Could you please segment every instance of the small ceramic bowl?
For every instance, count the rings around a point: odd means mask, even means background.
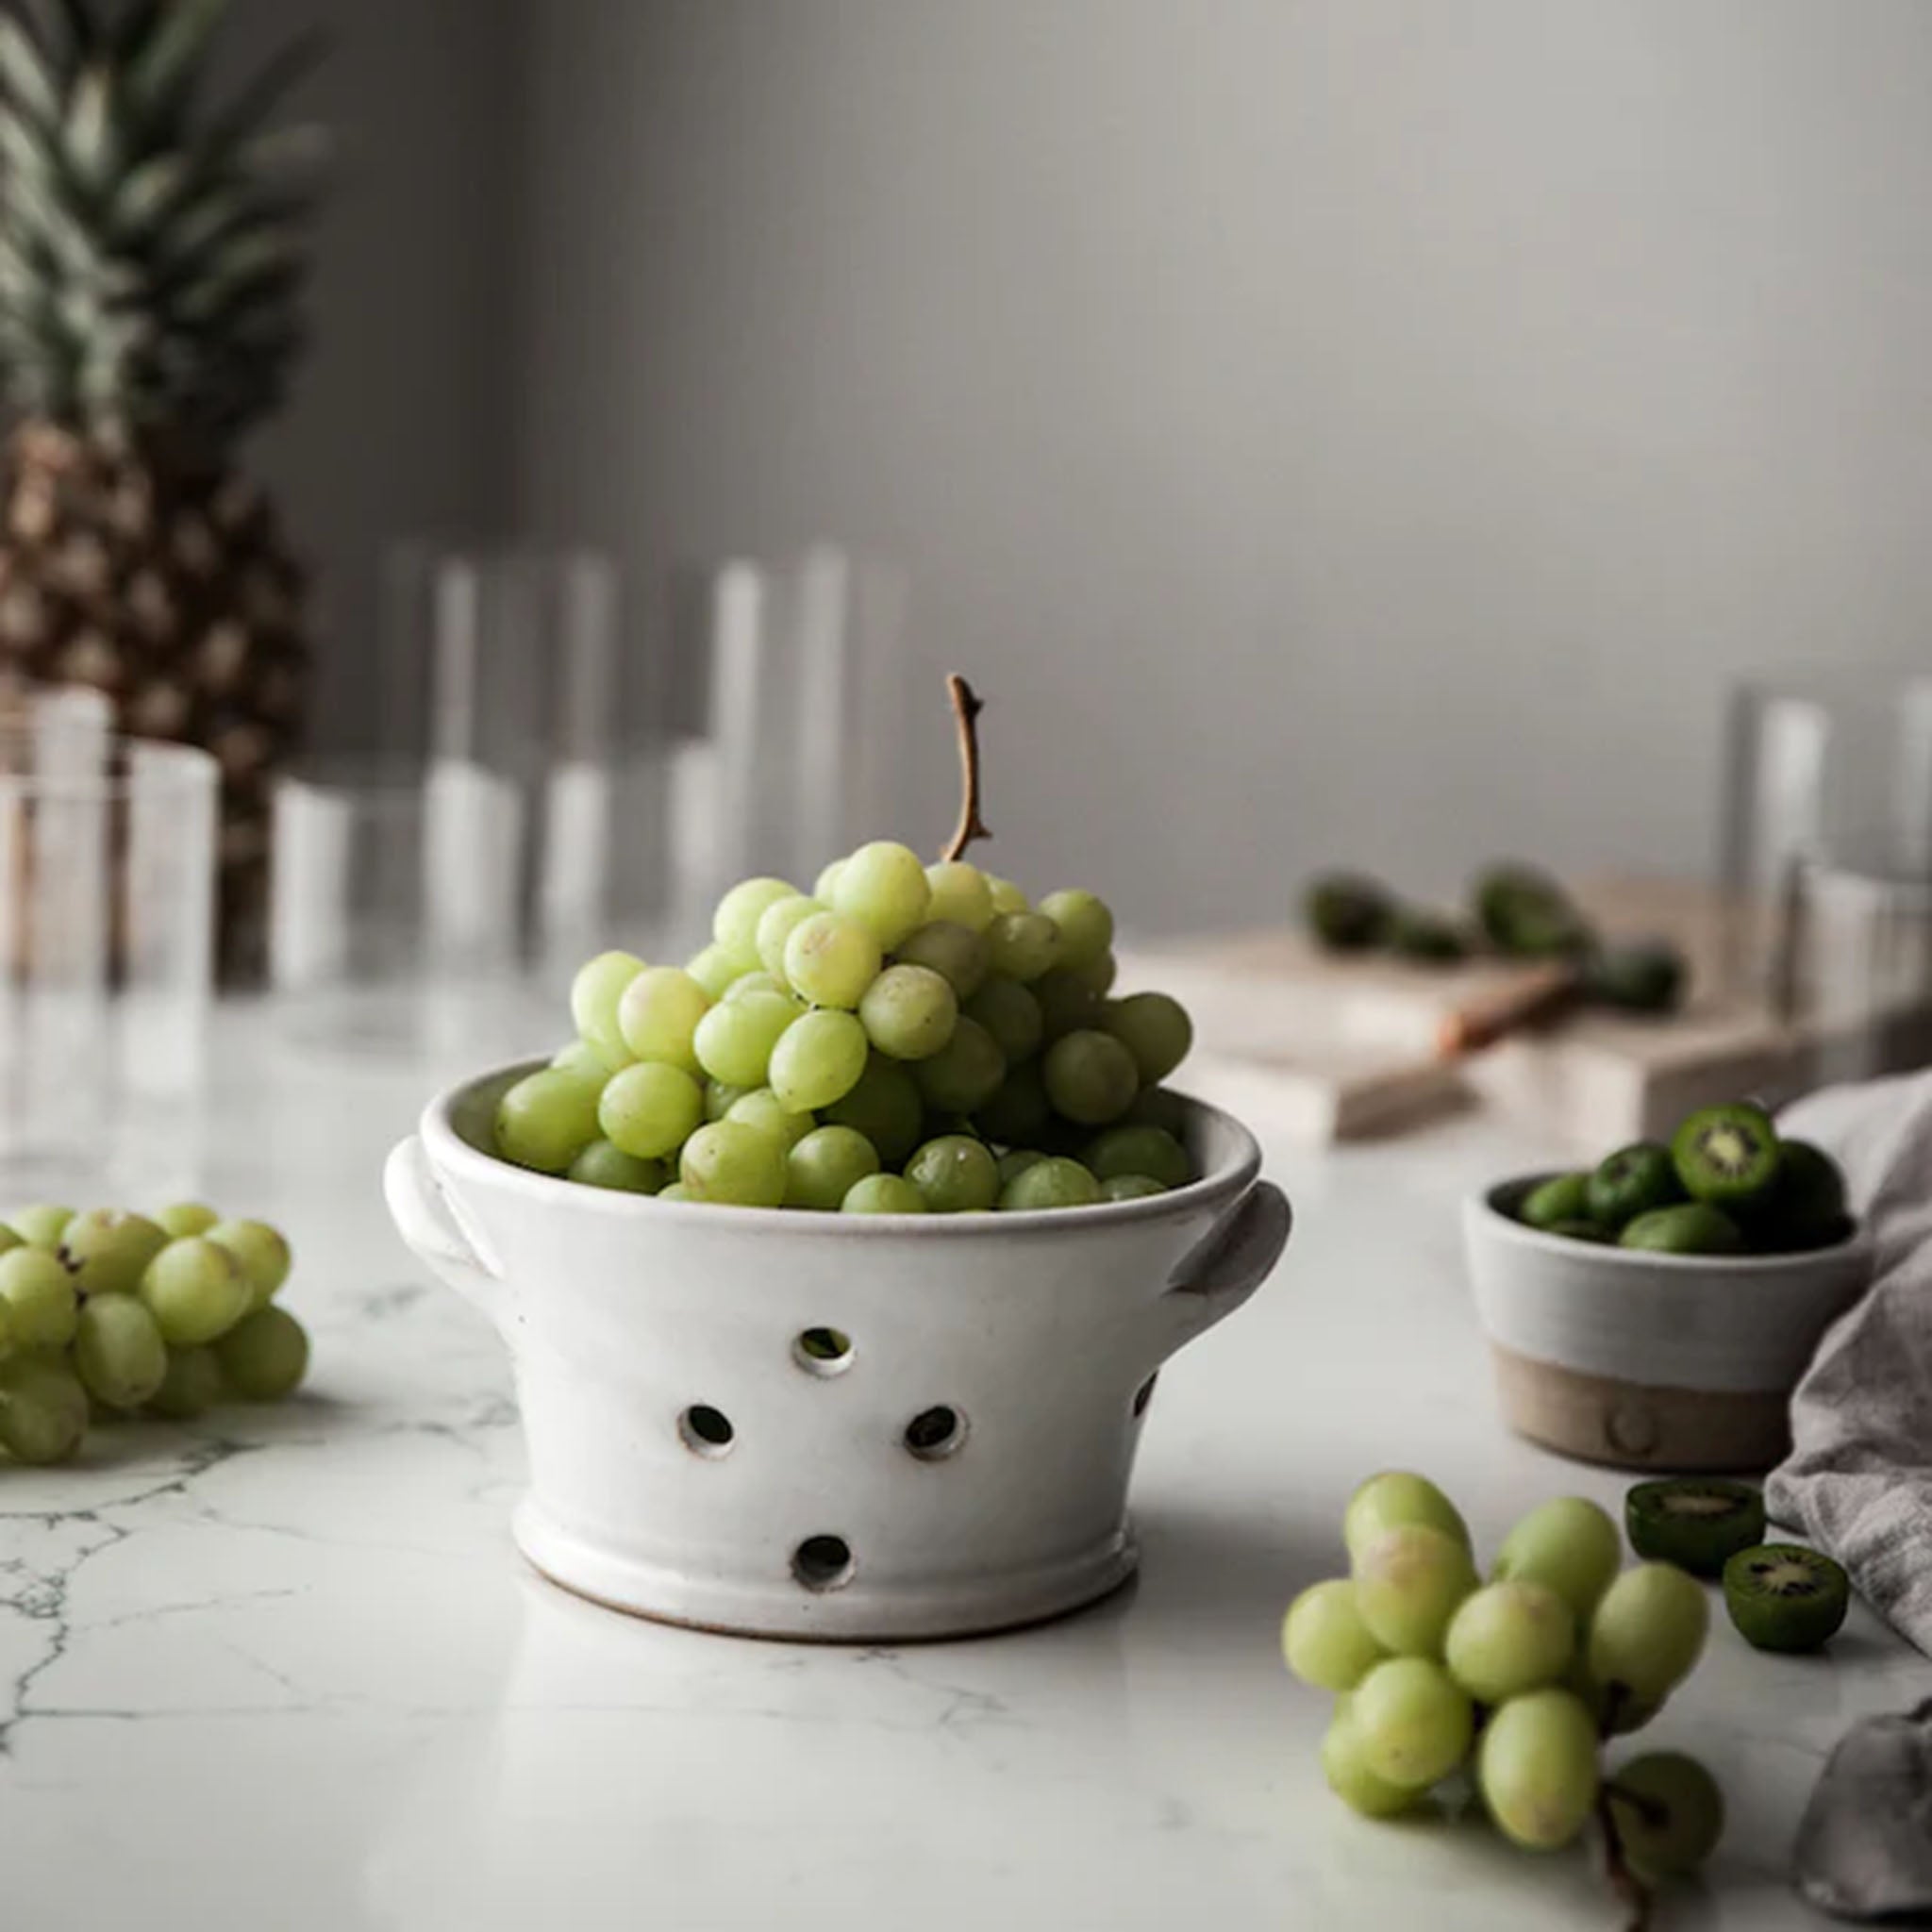
[[[518,1544],[538,1569],[572,1590],[615,1607],[680,1623],[766,1637],[878,1641],[961,1635],[1051,1618],[1114,1590],[1138,1561],[1124,1499],[1156,1371],[1180,1347],[1238,1308],[1274,1268],[1291,1230],[1289,1203],[1259,1173],[1254,1138],[1225,1113],[1191,1103],[1186,1135],[1201,1179],[1160,1196],[1059,1212],[865,1217],[723,1208],[600,1191],[517,1169],[489,1152],[497,1099],[530,1065],[491,1073],[441,1096],[389,1160],[385,1191],[403,1239],[430,1268],[491,1319],[513,1358],[532,1478],[514,1523]]]
[[[1778,1462],[1790,1446],[1789,1398],[1828,1324],[1861,1293],[1871,1278],[1870,1246],[1860,1235],[1825,1249],[1783,1256],[1680,1256],[1593,1244],[1535,1230],[1515,1218],[1522,1201],[1548,1174],[1507,1181],[1464,1204],[1465,1244],[1477,1308],[1491,1343],[1504,1417],[1517,1433],[1573,1457],[1623,1468],[1679,1472],[1757,1471]]]

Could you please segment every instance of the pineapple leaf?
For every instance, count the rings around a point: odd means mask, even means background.
[[[64,148],[75,180],[95,193],[107,189],[122,171],[125,144],[111,71],[104,66],[91,66],[81,74],[71,95],[64,131]]]
[[[61,116],[58,86],[41,51],[19,18],[11,14],[0,15],[0,83],[16,108],[43,126],[57,125]]]
[[[76,62],[100,49],[106,40],[101,25],[94,16],[89,0],[57,0],[65,49],[70,59]]]
[[[113,200],[108,219],[117,235],[134,239],[153,233],[173,213],[193,184],[196,169],[193,158],[178,150],[162,153],[138,166],[125,177]]]
[[[127,69],[130,98],[142,122],[150,126],[168,123],[183,107],[207,59],[210,43],[227,12],[232,0],[175,0],[160,10],[152,29],[130,55]]]
[[[270,59],[242,90],[213,125],[208,144],[209,153],[225,156],[259,128],[291,91],[331,54],[335,38],[319,27],[297,38]]]

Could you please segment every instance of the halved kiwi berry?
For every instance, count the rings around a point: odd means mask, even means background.
[[[1360,874],[1334,874],[1316,878],[1307,889],[1304,907],[1309,926],[1320,942],[1333,951],[1359,951],[1378,945],[1384,941],[1395,908],[1392,897],[1377,881]]]
[[[1518,1210],[1519,1218],[1524,1224],[1548,1231],[1560,1222],[1591,1220],[1588,1191],[1590,1175],[1579,1172],[1557,1175],[1539,1184],[1523,1200]]]
[[[1686,1199],[1670,1150],[1656,1142],[1639,1141],[1609,1154],[1588,1179],[1589,1216],[1614,1232],[1642,1214],[1680,1203]]]
[[[1692,1202],[1651,1210],[1627,1223],[1619,1237],[1619,1245],[1627,1248],[1679,1255],[1731,1256],[1743,1251],[1744,1240],[1739,1227],[1724,1211],[1706,1203]]]
[[[1691,1478],[1646,1482],[1634,1487],[1626,1493],[1624,1510],[1626,1534],[1632,1548],[1640,1557],[1669,1562],[1702,1577],[1720,1577],[1730,1556],[1758,1544],[1765,1531],[1766,1514],[1760,1492],[1748,1485],[1721,1479]]]
[[[1845,1571],[1829,1557],[1797,1545],[1769,1544],[1739,1551],[1728,1558],[1722,1573],[1725,1604],[1735,1626],[1755,1648],[1788,1653],[1817,1650],[1840,1629],[1847,1611],[1851,1588]]]
[[[1780,1172],[1781,1151],[1774,1124],[1762,1108],[1746,1102],[1706,1108],[1690,1114],[1679,1126],[1672,1141],[1672,1155],[1677,1176],[1691,1199],[1726,1208],[1745,1208],[1767,1199]]]

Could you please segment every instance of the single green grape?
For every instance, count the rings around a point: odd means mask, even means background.
[[[1191,1104],[1182,1096],[1164,1087],[1143,1088],[1123,1119],[1124,1124],[1158,1126],[1185,1146],[1191,1120]]]
[[[1604,1788],[1625,1858],[1640,1872],[1654,1878],[1676,1876],[1693,1871],[1708,1858],[1724,1832],[1725,1811],[1722,1791],[1709,1772],[1696,1759],[1681,1753],[1664,1752],[1641,1756],[1618,1768]]]
[[[694,1034],[695,1054],[706,1074],[714,1079],[748,1089],[765,1086],[773,1049],[787,1028],[800,1016],[793,1001],[780,995],[759,991],[738,1001],[726,1000],[708,1011]]]
[[[1077,889],[1053,892],[1040,902],[1038,912],[1051,919],[1060,930],[1061,943],[1058,963],[1074,970],[1093,967],[1111,948],[1115,926],[1112,911],[1094,894]]]
[[[1086,989],[1097,998],[1103,998],[1110,991],[1118,977],[1118,962],[1112,951],[1108,951],[1097,959],[1080,967],[1069,969]]]
[[[1012,1149],[999,1158],[998,1168],[1003,1191],[1007,1185],[1020,1174],[1047,1158],[1042,1152],[1030,1149]]]
[[[290,1244],[277,1229],[260,1221],[233,1219],[218,1223],[206,1237],[230,1251],[249,1280],[256,1308],[265,1307],[285,1285],[293,1264]]]
[[[976,867],[965,861],[952,860],[926,866],[926,875],[931,894],[927,920],[955,924],[975,934],[983,934],[994,916],[991,889],[986,875]]]
[[[722,999],[730,987],[743,971],[728,949],[714,942],[706,946],[687,962],[685,971],[702,987],[714,1002]]]
[[[713,1122],[725,1117],[731,1106],[745,1094],[758,1090],[751,1087],[735,1085],[711,1078],[705,1083],[705,1118],[707,1122]]]
[[[1102,1029],[1120,1041],[1133,1057],[1141,1085],[1153,1086],[1167,1078],[1185,1059],[1192,1045],[1192,1024],[1184,1008],[1167,994],[1148,991],[1131,994],[1105,1004],[1099,1023]]]
[[[1022,982],[1035,982],[1058,962],[1061,937],[1056,924],[1041,913],[1015,912],[997,915],[988,932],[991,971],[997,975]]]
[[[986,1104],[998,1090],[1007,1074],[1007,1061],[989,1033],[973,1021],[962,1017],[957,1022],[951,1038],[938,1053],[913,1064],[913,1076],[926,1106],[939,1111],[971,1114]]]
[[[661,1201],[690,1202],[698,1199],[680,1182],[675,1182],[668,1185],[658,1192],[657,1198]]]
[[[1186,1185],[1192,1179],[1192,1166],[1187,1152],[1174,1137],[1156,1127],[1123,1125],[1107,1130],[1088,1144],[1082,1158],[1086,1165],[1102,1182],[1118,1175],[1150,1175],[1173,1189]]]
[[[1355,1723],[1350,1700],[1341,1699],[1320,1750],[1320,1760],[1328,1787],[1360,1816],[1376,1819],[1394,1817],[1415,1807],[1420,1795],[1416,1790],[1390,1783],[1368,1769],[1359,1730]]]
[[[812,896],[822,906],[828,908],[832,905],[838,882],[843,872],[845,860],[840,858],[829,862],[823,868],[814,884]]]
[[[1599,1780],[1599,1741],[1594,1724],[1581,1702],[1564,1690],[1541,1689],[1509,1700],[1492,1712],[1483,1733],[1477,1758],[1477,1784],[1490,1814],[1509,1840],[1527,1850],[1556,1850],[1574,1840],[1595,1807]]]
[[[1133,1102],[1139,1087],[1139,1076],[1132,1057],[1117,1040],[1103,1032],[1088,1029],[1070,1033],[1048,1047],[1043,1065],[1044,1083],[1051,1103],[1061,1115],[1083,1125],[1103,1125],[1119,1119]]]
[[[1641,1704],[1660,1701],[1690,1672],[1702,1653],[1708,1630],[1708,1607],[1703,1588],[1687,1573],[1666,1563],[1645,1562],[1617,1575],[1599,1598],[1591,1621],[1587,1651],[1588,1667],[1593,1680],[1607,1688],[1620,1686]]]
[[[967,1135],[952,1135],[926,1141],[906,1165],[905,1177],[917,1188],[930,1210],[942,1213],[991,1210],[998,1202],[1001,1190],[997,1159],[983,1142]]]
[[[1030,988],[1041,1012],[1044,1040],[1050,1043],[1074,1031],[1098,1027],[1102,1002],[1072,971],[1057,966],[1041,976]]]
[[[783,1203],[788,1179],[787,1152],[774,1137],[741,1123],[728,1120],[698,1127],[683,1146],[679,1174],[686,1199],[746,1207],[777,1208]]]
[[[1033,1211],[1059,1209],[1091,1205],[1099,1199],[1099,1186],[1080,1163],[1066,1158],[1044,1158],[1035,1160],[1004,1185],[997,1205],[1003,1211]]]
[[[1126,1174],[1115,1175],[1101,1183],[1101,1198],[1105,1201],[1113,1202],[1153,1197],[1171,1191],[1164,1183],[1149,1175]]]
[[[128,1293],[107,1293],[89,1300],[80,1308],[73,1354],[74,1366],[88,1392],[106,1407],[125,1412],[146,1404],[162,1386],[168,1368],[167,1348],[154,1316],[142,1303]]]
[[[251,1313],[215,1343],[214,1351],[224,1386],[242,1401],[263,1403],[283,1400],[299,1386],[308,1370],[311,1347],[306,1331],[296,1318],[276,1305]]]
[[[1456,1610],[1477,1588],[1477,1576],[1468,1550],[1456,1539],[1424,1524],[1408,1523],[1387,1530],[1355,1556],[1352,1567],[1357,1605],[1366,1625],[1382,1647],[1400,1657],[1441,1657],[1445,1632]]]
[[[70,1274],[75,1292],[83,1297],[109,1294],[133,1295],[147,1265],[170,1239],[160,1225],[137,1213],[100,1208],[78,1215],[64,1229],[58,1257]]]
[[[602,1053],[589,1041],[579,1039],[570,1042],[558,1050],[550,1062],[551,1069],[575,1078],[599,1091],[613,1070]],[[170,1238],[178,1239],[187,1234],[202,1232],[219,1217],[210,1208],[208,1222],[202,1227],[175,1227],[163,1225]]]
[[[1031,903],[1025,894],[1016,884],[992,874],[987,874],[987,883],[994,917],[1028,912]]]
[[[839,1211],[853,1187],[879,1171],[879,1157],[870,1141],[852,1128],[831,1124],[809,1131],[789,1151],[785,1207],[823,1212]]]
[[[568,1178],[576,1183],[613,1191],[654,1194],[660,1191],[668,1177],[668,1169],[662,1158],[641,1158],[625,1153],[608,1139],[594,1141],[575,1158],[568,1172]]]
[[[958,999],[952,986],[939,972],[914,963],[888,966],[867,988],[858,1006],[859,1018],[872,1046],[892,1058],[909,1062],[929,1058],[950,1041],[958,1020]]]
[[[852,1091],[822,1110],[825,1124],[851,1126],[871,1141],[886,1166],[900,1166],[921,1141],[924,1104],[908,1067],[874,1052]]]
[[[619,1025],[619,1007],[624,992],[635,976],[644,970],[644,961],[626,951],[611,950],[599,955],[578,969],[571,991],[572,1015],[579,1036],[613,1069],[625,1064],[631,1057],[625,1044]]]
[[[835,883],[830,902],[836,909],[868,927],[881,947],[891,951],[928,918],[932,893],[923,862],[908,847],[890,841],[875,841],[860,847],[845,860]]]
[[[869,1062],[866,1030],[854,1013],[820,1008],[796,1019],[780,1037],[771,1055],[769,1083],[780,1102],[794,1112],[813,1111],[830,1106],[853,1091]]]
[[[1008,1146],[1029,1144],[1041,1139],[1047,1131],[1052,1111],[1038,1065],[1028,1062],[1011,1066],[997,1091],[975,1111],[975,1124],[989,1139]]]
[[[785,1107],[770,1088],[762,1088],[752,1091],[736,1101],[724,1117],[765,1132],[777,1141],[788,1152],[813,1131],[816,1122],[811,1112],[795,1111]]]
[[[713,1003],[700,982],[681,968],[667,966],[648,968],[636,976],[625,990],[619,1006],[619,1028],[631,1058],[671,1065],[695,1076],[701,1071],[692,1044],[696,1027]]]
[[[25,1243],[32,1247],[49,1252],[57,1251],[67,1224],[75,1218],[75,1210],[66,1207],[41,1204],[27,1207],[12,1211],[6,1217],[7,1223]]]
[[[1009,1064],[1031,1058],[1042,1042],[1045,1034],[1042,1011],[1032,991],[1010,978],[990,978],[976,993],[963,1002],[961,1011],[987,1030]]]
[[[63,1357],[35,1353],[22,1353],[0,1364],[0,1443],[16,1461],[32,1466],[47,1466],[67,1460],[80,1447],[91,1416],[88,1392]]]
[[[1491,1574],[1498,1579],[1517,1578],[1541,1583],[1564,1599],[1580,1624],[1587,1621],[1621,1566],[1623,1551],[1619,1529],[1608,1514],[1591,1501],[1577,1497],[1557,1497],[1538,1506],[1512,1527],[1499,1548]]]
[[[502,1097],[496,1112],[495,1138],[497,1154],[515,1164],[542,1173],[561,1174],[598,1133],[599,1094],[567,1074],[547,1070],[519,1079]]]
[[[881,1173],[864,1176],[849,1190],[841,1205],[841,1212],[857,1214],[895,1214],[924,1213],[929,1211],[924,1196],[916,1187],[900,1175]]]
[[[1452,1676],[1480,1704],[1493,1705],[1560,1681],[1569,1666],[1575,1647],[1575,1618],[1564,1599],[1543,1585],[1516,1578],[1489,1584],[1464,1599],[1451,1619],[1444,1641],[1444,1659]]]
[[[169,1243],[151,1262],[141,1282],[140,1294],[158,1324],[163,1339],[172,1344],[192,1345],[214,1341],[252,1311],[255,1291],[239,1260],[225,1247],[206,1237],[194,1237]]]
[[[623,1152],[641,1159],[658,1159],[673,1154],[702,1121],[704,1095],[693,1077],[676,1067],[648,1062],[628,1067],[613,1076],[604,1091],[597,1108],[593,1133],[582,1143],[587,1146],[597,1129]]]
[[[4,1254],[25,1245],[21,1237],[9,1226],[0,1223],[0,1254]]]
[[[170,1420],[188,1421],[198,1418],[217,1404],[223,1392],[222,1377],[213,1348],[206,1345],[167,1349],[167,1368],[162,1382],[148,1401],[149,1409]]]
[[[1426,1477],[1408,1472],[1385,1470],[1363,1481],[1352,1494],[1343,1517],[1343,1541],[1352,1559],[1357,1558],[1389,1529],[1418,1523],[1443,1532],[1470,1551],[1473,1545],[1466,1523],[1445,1494]]]
[[[792,1005],[794,1011],[805,1011],[805,1005],[779,975],[761,970],[745,973],[732,982],[724,996],[727,1002],[742,1000],[755,994],[774,995],[784,998]]]
[[[1432,1785],[1456,1769],[1469,1752],[1474,1735],[1474,1710],[1470,1700],[1438,1663],[1420,1657],[1399,1656],[1371,1667],[1351,1694],[1350,1717],[1360,1738],[1362,1763],[1373,1774],[1396,1787],[1418,1790]]]
[[[19,1246],[0,1256],[0,1300],[8,1306],[15,1346],[25,1350],[64,1348],[74,1340],[77,1321],[78,1299],[70,1274],[55,1255],[38,1247]]]
[[[839,912],[817,912],[803,920],[788,937],[784,958],[784,975],[792,988],[814,1006],[849,1010],[857,1008],[881,972],[882,955],[879,941],[869,927],[854,916]]]
[[[788,882],[764,875],[743,881],[727,891],[718,905],[713,921],[713,940],[742,971],[756,970],[760,964],[757,941],[758,924],[766,909],[782,899],[799,896],[796,888]]]
[[[954,921],[935,920],[920,927],[900,945],[895,955],[898,963],[926,967],[944,977],[959,1000],[967,1000],[985,984],[991,966],[991,947],[984,934]]]
[[[202,1203],[190,1202],[174,1204],[160,1209],[153,1219],[170,1240],[180,1239],[205,1234],[224,1218],[213,1207]]]
[[[1330,1579],[1309,1586],[1295,1598],[1285,1616],[1282,1632],[1283,1654],[1289,1668],[1299,1679],[1316,1688],[1337,1692],[1351,1691],[1371,1669],[1389,1656],[1366,1628],[1356,1604],[1354,1585],[1347,1579]]]
[[[785,977],[785,952],[791,934],[807,920],[830,909],[815,898],[800,892],[772,902],[760,916],[755,939],[758,960],[766,973],[781,984]]]

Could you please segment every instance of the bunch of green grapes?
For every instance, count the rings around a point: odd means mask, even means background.
[[[873,1214],[1051,1209],[1158,1194],[1195,1177],[1183,1139],[1185,1109],[1163,1086],[1191,1046],[1191,1023],[1176,1001],[1154,991],[1114,997],[1113,914],[1094,894],[1066,890],[1032,904],[1017,887],[959,859],[928,866],[904,845],[874,841],[824,868],[809,895],[774,877],[741,882],[718,904],[711,943],[680,968],[609,951],[581,968],[572,992],[577,1039],[503,1095],[494,1124],[497,1153],[516,1164],[586,1184],[696,1202]]]
[[[1420,1474],[1388,1471],[1357,1488],[1343,1517],[1350,1576],[1312,1584],[1290,1607],[1283,1627],[1283,1652],[1293,1674],[1338,1699],[1321,1756],[1329,1786],[1357,1812],[1381,1819],[1410,1812],[1441,1784],[1470,1773],[1488,1813],[1507,1839],[1528,1850],[1566,1847],[1595,1819],[1604,1833],[1612,1872],[1634,1886],[1690,1871],[1708,1857],[1724,1829],[1723,1797],[1707,1770],[1682,1753],[1651,1753],[1605,1771],[1605,1743],[1649,1722],[1696,1664],[1707,1635],[1708,1610],[1703,1588],[1688,1573],[1659,1561],[1623,1568],[1620,1534],[1605,1511],[1581,1497],[1554,1498],[1528,1513],[1504,1539],[1487,1584],[1478,1579],[1467,1524],[1445,1494]]]
[[[16,1210],[0,1227],[0,1448],[21,1464],[62,1462],[77,1451],[92,1419],[145,1411],[176,1420],[192,1419],[225,1398],[266,1403],[291,1394],[307,1372],[310,1344],[300,1323],[274,1301],[291,1274],[291,1252],[282,1234],[260,1221],[225,1218],[210,1208],[194,1202],[166,1208],[152,1219],[132,1211],[37,1206]]]

